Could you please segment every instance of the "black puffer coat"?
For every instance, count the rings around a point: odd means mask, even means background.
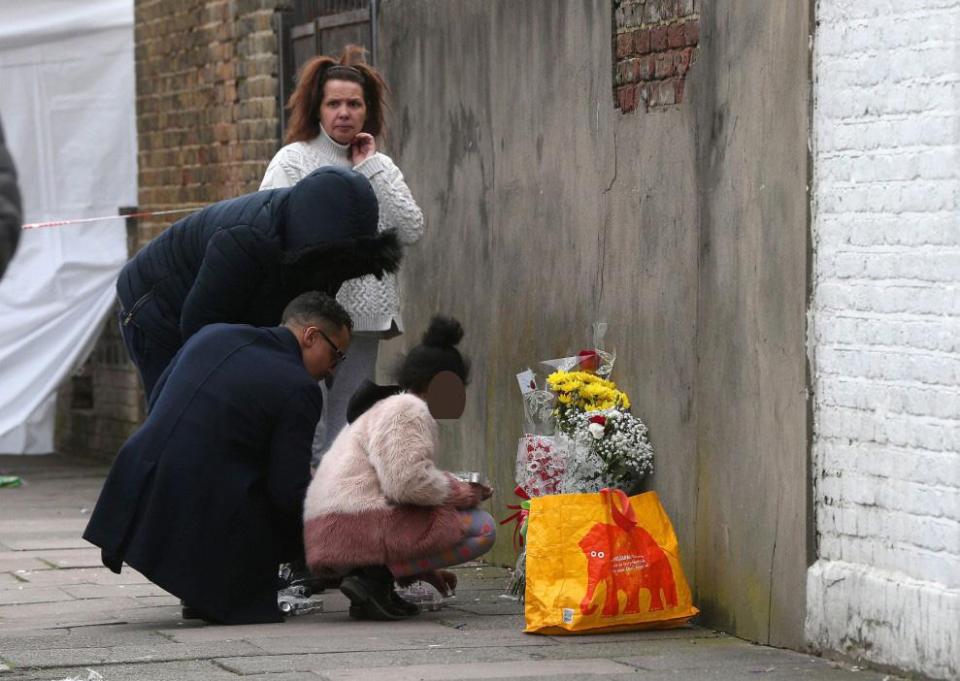
[[[352,170],[326,166],[310,174],[293,187],[258,192],[219,202],[180,220],[142,249],[121,271],[117,285],[124,323],[134,323],[145,335],[174,352],[203,325],[220,322],[268,326],[278,325],[282,311],[291,299],[308,290],[320,290],[334,296],[344,281],[363,275],[397,271],[401,249],[394,232],[377,233],[378,209],[376,197],[367,179]]]

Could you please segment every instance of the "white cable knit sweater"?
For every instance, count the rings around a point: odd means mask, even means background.
[[[352,168],[369,179],[379,202],[379,230],[396,229],[401,243],[408,246],[419,240],[423,232],[423,215],[408,188],[399,169],[388,156],[379,152]],[[381,281],[370,275],[345,282],[336,297],[350,314],[354,322],[354,331],[389,332],[394,324],[399,332],[403,330],[397,280],[395,274],[386,274]],[[270,162],[260,186],[260,190],[290,187],[319,167],[330,165],[352,167],[349,146],[338,144],[321,129],[320,135],[307,142],[296,142],[282,147]]]

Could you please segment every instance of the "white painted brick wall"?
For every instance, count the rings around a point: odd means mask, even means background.
[[[810,645],[941,678],[960,678],[960,0],[818,0],[814,56],[814,288],[809,339],[814,373],[814,465],[818,560],[809,570],[807,635]]]

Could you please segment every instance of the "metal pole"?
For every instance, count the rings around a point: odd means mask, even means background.
[[[273,16],[274,28],[277,39],[278,73],[278,91],[277,95],[278,103],[278,116],[277,133],[280,147],[283,145],[286,131],[286,98],[288,90],[288,81],[292,78],[291,67],[292,63],[291,54],[291,47],[289,43],[291,10],[286,7],[279,7]]]
[[[371,54],[371,65],[375,67],[378,65],[378,0],[370,0],[370,16],[371,46],[370,50]]]

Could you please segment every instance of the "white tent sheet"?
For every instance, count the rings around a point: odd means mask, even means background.
[[[137,204],[133,0],[35,0],[21,3],[0,2],[0,113],[8,146],[17,166],[26,222],[117,214],[118,208]],[[126,259],[125,225],[121,220],[23,231],[17,254],[0,283],[0,453],[39,454],[52,452],[56,389],[87,357],[113,304],[116,276]]]

